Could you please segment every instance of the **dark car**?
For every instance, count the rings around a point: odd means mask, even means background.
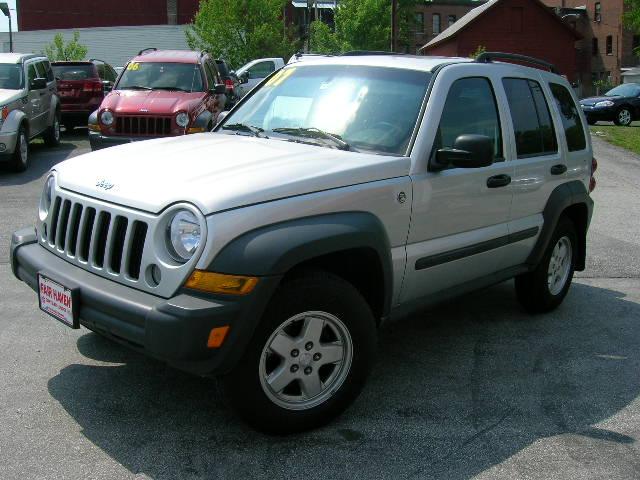
[[[613,121],[616,125],[625,126],[629,125],[635,120],[640,120],[640,84],[636,83],[623,84],[610,90],[603,96],[586,98],[580,101],[581,106],[587,118],[588,123],[592,125],[599,121]]]
[[[52,63],[53,72],[57,79],[58,91],[61,102],[62,123],[68,131],[77,126],[86,126],[89,115],[98,108],[105,96],[111,90],[118,76],[112,66],[101,60],[92,59],[88,61],[61,61]]]
[[[226,108],[228,109],[234,105],[239,98],[238,86],[240,82],[235,72],[231,70],[225,60],[221,59],[216,59],[215,61],[218,71],[224,82],[226,87],[227,97]]]

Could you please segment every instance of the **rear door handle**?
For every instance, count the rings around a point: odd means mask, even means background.
[[[567,166],[563,164],[559,164],[551,167],[550,171],[552,175],[559,175],[564,174],[567,170]]]
[[[493,176],[487,179],[487,188],[497,188],[506,186],[511,183],[511,176],[504,174]]]

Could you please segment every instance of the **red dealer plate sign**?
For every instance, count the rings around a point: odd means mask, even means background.
[[[63,323],[72,328],[79,328],[79,322],[74,310],[75,304],[74,300],[76,296],[73,291],[39,273],[38,277],[39,291],[39,301],[41,309]]]

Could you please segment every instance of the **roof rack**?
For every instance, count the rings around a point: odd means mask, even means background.
[[[353,50],[355,51],[350,51],[342,53],[341,56],[361,56],[382,55],[406,55],[403,53],[394,52],[386,51],[377,51],[357,50]]]
[[[94,61],[100,62],[106,64],[107,62],[103,61],[105,60],[95,58],[91,58],[87,61],[91,62],[95,62]]]
[[[151,47],[143,49],[138,52],[138,55],[144,55],[151,52],[156,51],[157,51],[157,48],[153,47]]]
[[[553,64],[537,58],[519,54],[496,52],[483,52],[474,60],[479,63],[491,63],[495,60],[515,60],[544,67],[548,69],[555,74],[560,74],[560,73],[556,66]]]

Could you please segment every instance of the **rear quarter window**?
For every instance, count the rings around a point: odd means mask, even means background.
[[[563,86],[559,84],[550,83],[550,88],[558,106],[560,113],[567,142],[569,152],[585,150],[586,146],[586,141],[584,127],[576,105],[570,92]]]

